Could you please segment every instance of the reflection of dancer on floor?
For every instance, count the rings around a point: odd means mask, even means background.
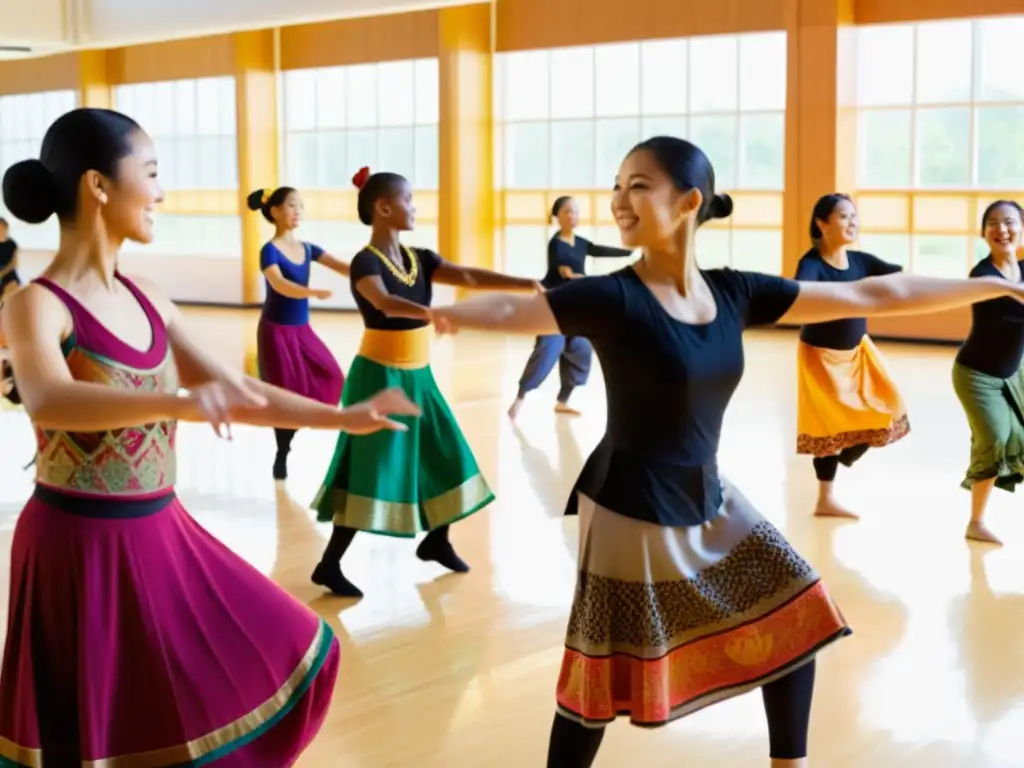
[[[343,393],[343,403],[354,401],[378,387],[399,387],[421,408],[424,416],[411,424],[408,432],[386,438],[382,435],[354,439],[344,433],[339,436],[332,464],[313,504],[321,522],[334,522],[333,533],[311,580],[341,597],[361,597],[363,592],[343,575],[340,561],[358,531],[410,538],[428,531],[416,553],[424,561],[435,561],[455,572],[469,571],[449,541],[449,525],[480,510],[495,498],[433,377],[429,362],[431,331],[428,312],[434,282],[479,289],[536,290],[536,283],[486,270],[454,265],[430,250],[403,246],[399,241],[400,233],[414,229],[415,215],[411,186],[404,177],[391,173],[372,174],[365,167],[352,180],[359,189],[358,211],[361,222],[372,228],[370,243],[351,260],[351,290],[365,325],[360,351],[352,363]]]
[[[266,296],[258,328],[258,356],[260,377],[268,383],[332,406],[338,405],[343,383],[341,368],[329,350],[310,325],[309,298],[330,298],[331,291],[309,288],[311,265],[316,262],[344,276],[349,274],[348,264],[324,252],[319,246],[301,241],[294,234],[301,221],[303,206],[298,191],[290,187],[281,187],[275,190],[257,190],[248,196],[248,208],[261,213],[266,220],[275,226],[275,236],[261,249],[260,266],[266,280]],[[295,430],[275,429],[277,448],[273,471],[275,481],[287,478],[287,460]]]
[[[971,433],[970,464],[961,486],[971,491],[971,516],[966,533],[966,538],[998,545],[1002,543],[984,524],[985,512],[993,487],[1012,492],[1024,478],[1024,312],[1024,307],[1009,299],[996,299],[974,305],[970,333],[958,352],[953,369],[954,388],[967,417]],[[1012,201],[996,201],[985,210],[982,217],[982,234],[991,252],[971,270],[971,278],[1001,278],[1018,284],[1023,280],[1020,253],[1024,215],[1020,205]]]
[[[585,768],[593,763],[607,723],[626,713],[636,725],[657,726],[727,698],[762,686],[774,766],[804,766],[817,651],[850,632],[815,571],[732,485],[719,477],[716,458],[724,412],[743,372],[743,329],[781,322],[804,324],[855,316],[934,311],[1024,290],[999,281],[945,280],[899,275],[850,283],[800,283],[779,277],[724,269],[700,270],[694,259],[694,237],[701,222],[730,215],[731,199],[714,193],[714,173],[704,152],[681,139],[660,137],[639,144],[624,160],[615,187],[612,209],[626,244],[644,249],[640,263],[612,274],[575,281],[537,297],[493,296],[431,312],[437,328],[587,336],[595,345],[607,387],[607,432],[582,471],[569,510],[578,507],[582,537],[580,574],[569,624],[548,761],[549,768]]]
[[[569,415],[579,415],[578,411],[567,404],[574,388],[585,384],[590,372],[592,353],[590,342],[585,338],[552,334],[537,337],[534,348],[521,377],[517,397],[508,412],[510,419],[515,420],[527,394],[539,387],[551,372],[557,362],[559,368],[560,388],[555,407],[556,412]],[[546,290],[585,276],[586,257],[623,257],[632,254],[629,250],[595,244],[573,233],[579,220],[578,205],[572,197],[562,196],[553,203],[551,215],[559,224],[559,232],[548,242],[547,271],[541,283]]]
[[[176,308],[153,284],[129,280],[117,271],[118,251],[123,241],[152,242],[152,210],[162,199],[153,142],[131,118],[108,110],[78,109],[61,116],[45,133],[40,158],[11,165],[2,181],[6,206],[23,222],[42,223],[56,213],[61,225],[59,250],[41,278],[13,295],[4,307],[5,326],[24,403],[39,441],[35,491],[18,519],[12,545],[9,619],[0,686],[0,762],[11,765],[180,765],[291,766],[319,730],[331,702],[340,649],[327,624],[199,526],[174,494],[176,420],[211,423],[219,433],[232,420],[251,424],[367,431],[401,427],[377,414],[417,412],[401,393],[391,392],[350,411],[338,410],[245,377],[198,348]]]
[[[858,317],[802,326],[797,352],[798,410],[797,453],[814,455],[813,463],[819,486],[815,515],[852,518],[858,517],[835,501],[833,486],[839,464],[850,467],[872,447],[881,447],[897,441],[910,431],[904,404],[885,368],[881,354],[867,334],[866,318]],[[810,235],[814,246],[801,258],[796,275],[797,281],[848,282],[900,272],[902,267],[885,262],[870,254],[847,249],[858,237],[857,211],[851,199],[842,193],[820,197],[811,214]]]

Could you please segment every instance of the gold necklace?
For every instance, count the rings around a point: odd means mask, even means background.
[[[413,251],[409,248],[403,245],[400,246],[406,255],[409,261],[409,268],[408,273],[391,259],[378,249],[369,243],[365,248],[378,257],[385,265],[396,279],[405,285],[410,287],[414,285],[418,277],[418,262]]]

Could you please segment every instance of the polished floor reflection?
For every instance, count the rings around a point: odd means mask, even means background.
[[[559,515],[575,474],[602,431],[604,399],[600,378],[576,396],[586,415],[574,421],[551,413],[556,381],[529,398],[516,429],[503,416],[530,348],[530,340],[468,335],[436,343],[434,371],[499,498],[490,509],[456,526],[452,538],[474,570],[458,577],[416,560],[411,542],[361,535],[346,558],[346,569],[368,596],[355,606],[325,597],[307,580],[328,532],[305,510],[331,457],[333,437],[306,431],[297,436],[287,490],[276,489],[270,477],[274,440],[268,431],[236,428],[234,442],[218,441],[209,428],[188,425],[181,430],[179,492],[195,516],[230,546],[328,619],[344,644],[342,666],[335,702],[323,732],[300,764],[303,768],[530,768],[543,765],[561,644],[574,582],[576,523]],[[950,383],[951,349],[881,344],[910,409],[912,435],[895,446],[872,453],[836,483],[842,500],[864,516],[858,523],[811,519],[815,485],[809,460],[794,457],[794,335],[770,331],[747,338],[747,375],[727,417],[721,455],[722,468],[825,576],[856,634],[820,657],[811,744],[812,766],[844,768],[1006,768],[1024,765],[1024,525],[1019,496],[995,493],[990,523],[1008,545],[994,551],[962,540],[969,495],[958,487],[968,456],[968,432]],[[655,732],[612,726],[597,764],[601,768],[766,766],[767,739],[759,695],[727,702]],[[7,579],[10,534],[30,489],[31,432],[22,412],[0,412],[0,578]],[[243,363],[255,343],[255,313],[190,311],[190,321],[219,354]],[[344,364],[355,354],[360,326],[353,316],[319,315],[313,321]]]

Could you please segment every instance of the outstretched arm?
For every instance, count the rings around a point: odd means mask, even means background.
[[[492,294],[472,298],[450,306],[431,309],[431,318],[440,332],[456,332],[461,329],[502,332],[529,335],[552,335],[561,333],[546,294],[536,294],[527,296],[506,294]]]
[[[507,290],[536,291],[537,283],[534,279],[516,277],[480,268],[457,265],[447,261],[442,260],[433,273],[433,277],[436,282],[454,286],[472,288],[480,290]]]
[[[285,278],[280,268],[276,263],[263,270],[264,275],[272,288],[278,293],[289,298],[301,299],[312,298],[323,298],[325,293],[329,296],[329,292],[306,287]]]
[[[349,277],[350,273],[350,264],[328,253],[321,253],[317,260],[319,263],[344,277]]]
[[[922,314],[946,310],[1006,296],[1024,301],[1024,286],[994,277],[963,279],[934,278],[901,273],[867,279],[846,283],[820,282],[800,282],[798,295],[788,311],[777,321],[783,324],[802,324],[823,322],[850,317],[872,317]]]

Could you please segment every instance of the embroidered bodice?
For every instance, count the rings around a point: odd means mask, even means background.
[[[176,421],[166,421],[100,432],[77,432],[35,428],[38,449],[36,483],[71,494],[125,498],[157,496],[173,489],[176,473],[175,443]],[[63,344],[66,361],[74,379],[117,388],[172,393],[177,391],[178,379],[165,325],[159,313],[143,293],[119,273],[118,278],[131,292],[144,310],[152,330],[152,344],[145,352],[130,347],[108,330],[72,296],[51,281],[41,277],[36,281],[55,294],[67,307],[73,319],[73,332]]]

